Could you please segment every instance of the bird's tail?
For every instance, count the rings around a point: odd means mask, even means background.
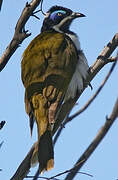
[[[53,148],[52,139],[50,131],[47,130],[41,137],[38,145],[38,154],[39,166],[40,172],[42,172],[46,170],[48,171],[49,170],[53,168],[54,166],[54,155]]]
[[[36,165],[39,161],[39,168],[40,173],[44,173],[42,172],[47,171],[53,168],[54,166],[54,153],[53,149],[52,138],[50,132],[47,130],[44,134],[43,136],[42,134],[40,141],[35,143],[35,146],[33,154],[31,160],[31,165],[32,167]]]
[[[45,170],[47,171],[53,168],[54,164],[54,157],[53,146],[52,141],[51,130],[48,119],[48,111],[46,107],[46,100],[41,94],[37,94],[32,97],[32,103],[34,111],[34,113],[37,125],[38,135],[38,142],[35,147],[35,149],[32,158],[31,163],[34,164],[37,160],[38,159],[40,171],[40,173],[44,172]]]

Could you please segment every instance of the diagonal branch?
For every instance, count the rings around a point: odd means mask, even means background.
[[[112,65],[108,73],[103,81],[95,93],[88,101],[80,110],[71,116],[67,119],[66,123],[70,122],[71,120],[79,115],[88,108],[91,103],[93,102],[96,97],[100,92],[106,83],[114,69],[117,62],[117,59]]]
[[[88,159],[90,156],[94,151],[100,143],[107,133],[109,129],[110,129],[112,125],[115,121],[118,116],[118,99],[117,99],[111,114],[109,117],[110,118],[106,118],[106,122],[105,123],[101,128],[95,138],[86,150],[78,160],[74,166],[76,168],[72,171],[74,172],[69,172],[65,179],[66,180],[71,180],[75,177],[77,173],[84,164]],[[80,162],[82,162],[80,165],[79,161]],[[84,161],[83,162],[82,161],[82,160],[86,160]]]
[[[63,123],[58,130],[54,138],[54,145],[57,141],[57,140],[61,133],[64,128],[62,127],[65,127],[66,124],[71,121],[76,117],[86,110],[95,99],[98,94],[99,94],[109,78],[114,69],[117,62],[117,59],[116,61],[117,58],[114,58],[115,61],[114,62],[105,78],[95,93],[87,102],[81,109],[74,114],[69,117],[66,118]]]
[[[0,11],[3,3],[3,0],[0,0]]]
[[[112,39],[104,48],[97,58],[94,64],[90,67],[90,71],[85,84],[90,84],[90,83],[92,80],[96,75],[103,67],[105,65],[110,62],[112,61],[110,60],[109,62],[109,58],[113,52],[117,47],[118,45],[118,33],[116,33]],[[77,94],[77,95],[74,99],[70,99],[65,103],[63,104],[59,114],[57,118],[56,117],[56,122],[54,128],[54,132],[53,130],[54,134],[58,128],[65,118],[68,113],[69,115],[69,113],[75,104],[78,99],[81,95],[85,89],[87,87],[85,87],[82,92]]]
[[[18,169],[10,180],[23,180],[25,178],[29,171],[30,167],[30,163],[31,159],[35,146],[35,144],[34,144],[25,158],[20,165]]]
[[[60,176],[61,176],[70,172],[74,172],[72,171],[74,170],[76,166],[72,168],[64,171],[65,172],[61,172],[55,175],[48,178],[46,177],[41,177],[43,176],[36,177],[39,179],[52,180],[60,180],[56,178]],[[92,177],[94,177],[92,175],[84,172],[78,172],[78,173]],[[28,176],[25,178],[34,178],[34,176]],[[80,162],[78,162],[80,163],[76,165],[78,165],[82,163],[84,161]]]
[[[111,55],[113,51],[117,48],[118,44],[118,32],[113,38],[104,48],[93,65],[90,67],[90,71],[86,81],[88,85],[90,82],[103,67],[106,64],[112,61],[108,59]],[[74,99],[70,99],[65,103],[63,104],[57,117],[56,118],[56,122],[54,127],[53,134],[53,136],[65,118],[68,113],[69,115],[69,113],[82,93],[82,92],[78,94],[77,95]],[[23,170],[24,170],[24,175],[28,173],[29,170],[30,168],[30,158],[31,158],[33,151],[32,147],[31,149],[24,160],[23,160],[21,164],[18,168],[15,174],[11,179],[12,180],[17,180],[17,179],[21,180],[24,178],[20,179],[18,178],[21,177],[22,177],[22,167],[24,167]],[[29,167],[29,169],[28,168],[25,169],[25,167],[28,167]],[[29,157],[28,159],[27,161],[27,157]],[[83,90],[84,91],[85,87]],[[34,145],[33,146],[34,148]]]
[[[3,140],[0,144],[0,149],[2,145],[3,145],[4,141]]]
[[[15,32],[13,38],[7,47],[0,59],[0,70],[1,72],[6,65],[10,58],[23,41],[23,40],[31,35],[31,33],[27,33],[29,32],[24,30],[25,29],[25,25],[28,20],[33,13],[33,12],[39,4],[40,4],[41,0],[33,0],[28,4],[27,2],[25,7],[26,8],[24,8],[20,17],[17,23],[15,28]]]
[[[0,130],[3,128],[6,122],[5,121],[1,121],[0,124]]]

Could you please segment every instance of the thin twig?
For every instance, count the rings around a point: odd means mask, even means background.
[[[41,179],[49,180],[49,178],[40,176],[36,178]],[[33,176],[26,176],[26,178],[30,178],[30,179],[35,177]]]
[[[0,0],[0,11],[2,6],[3,0]]]
[[[65,174],[68,173],[73,172],[75,168],[76,167],[74,167],[70,169],[56,175],[49,178],[49,179],[53,179],[60,176]],[[81,174],[85,174],[91,177],[93,177],[93,176],[87,173],[81,172],[77,172]],[[82,160],[81,162],[79,162],[78,166],[79,165],[85,161],[86,160]]]
[[[43,15],[46,15],[43,10],[43,0],[41,0],[41,11]]]
[[[68,169],[70,170],[67,170],[54,176],[48,178],[46,177],[42,177],[40,176],[36,178],[40,179],[51,180],[61,180],[56,178],[56,177],[66,174],[70,172],[73,172],[73,169]],[[82,172],[77,172],[77,173],[89,176],[89,177],[93,177],[94,176],[88,173]],[[26,178],[34,178],[34,176],[26,176]]]
[[[63,172],[59,173],[58,174],[48,178],[46,177],[40,177],[42,176],[36,177],[41,179],[52,180],[57,178],[55,177],[58,177],[62,175],[66,174],[70,172],[74,172],[72,171],[76,168],[74,167],[70,169]],[[84,172],[79,172],[77,173],[83,174],[88,176],[93,177],[92,175]],[[28,176],[25,178],[34,178],[34,176]],[[83,163],[84,160],[80,161],[82,162],[78,162],[80,163],[76,165],[81,165],[79,164]]]
[[[41,3],[40,8],[40,9],[32,13],[35,14],[39,12],[42,12],[43,15],[47,15],[43,12],[43,6],[42,8],[43,4],[43,0],[41,0],[40,5]]]
[[[43,0],[41,0],[40,4],[42,4],[40,6],[42,7],[38,10],[34,12],[33,12],[32,16],[33,16],[39,20],[40,20],[40,18],[34,14],[36,14],[36,13],[40,12],[45,16],[46,15],[43,10],[43,6],[42,8],[43,4]]]
[[[115,121],[118,116],[118,99],[117,99],[111,114],[109,117],[110,118],[106,118],[106,122],[105,123],[101,128],[96,136],[92,142],[86,150],[78,160],[75,164],[74,166],[75,168],[73,171],[73,172],[68,173],[68,174],[65,179],[66,180],[71,180],[75,177],[77,173],[84,164],[88,159],[93,152],[97,147],[103,139],[107,133],[109,129],[110,129],[112,125]],[[78,165],[77,164],[83,160],[84,159],[86,160],[82,163]]]
[[[3,145],[4,141],[3,140],[0,144],[0,149],[2,145]]]
[[[40,20],[40,18],[34,14],[32,16],[39,20]]]
[[[40,170],[40,169],[39,166],[33,178],[33,180],[37,180],[39,178]]]
[[[5,121],[1,121],[0,124],[0,130],[3,128],[6,122]]]
[[[63,123],[58,130],[54,138],[54,145],[57,141],[57,140],[61,133],[64,128],[62,127],[65,127],[66,124],[71,121],[76,117],[86,110],[95,99],[99,93],[100,93],[103,88],[105,84],[109,78],[115,67],[117,62],[117,58],[115,58],[116,62],[115,60],[111,67],[108,73],[103,81],[95,93],[87,102],[81,109],[74,114],[69,117],[65,119]]]

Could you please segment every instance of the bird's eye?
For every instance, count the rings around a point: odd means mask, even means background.
[[[59,11],[52,12],[50,16],[50,19],[54,21],[55,20],[56,20],[66,14],[66,12],[62,10],[57,10]]]
[[[58,16],[62,16],[62,13],[58,12],[57,14]]]

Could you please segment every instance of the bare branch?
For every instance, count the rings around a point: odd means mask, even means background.
[[[86,150],[79,159],[74,166],[76,168],[72,171],[74,172],[70,172],[66,177],[65,180],[71,180],[75,177],[77,173],[84,164],[88,159],[90,156],[94,151],[100,143],[107,133],[109,129],[110,129],[112,125],[115,121],[118,116],[118,99],[117,99],[111,114],[109,117],[110,118],[106,118],[106,122],[105,123],[101,128],[96,136],[92,142]],[[82,164],[77,165],[78,163],[82,161],[82,160],[86,160],[81,163]]]
[[[46,177],[42,177],[40,176],[36,178],[41,179],[50,180],[54,180],[55,179],[56,180],[56,177],[58,177],[62,175],[66,174],[70,172],[74,172],[72,171],[76,168],[74,167],[70,169],[60,173],[48,178]],[[83,174],[88,176],[93,177],[92,175],[84,172],[79,172],[77,173]],[[34,178],[34,176],[28,176],[25,178]],[[80,165],[84,160],[80,162],[78,162],[80,163],[76,165]]]
[[[52,180],[61,180],[56,178],[56,177],[60,176],[73,171],[75,169],[73,168],[68,170],[67,170],[54,176],[47,178],[48,177],[43,177],[39,176],[38,179]],[[77,172],[80,174],[86,175],[92,177],[94,177],[92,175],[84,172]],[[26,176],[26,178],[34,178],[34,176]]]
[[[74,118],[81,114],[84,110],[85,111],[94,100],[101,91],[104,86],[109,78],[114,69],[117,62],[118,61],[115,61],[109,71],[105,78],[95,93],[88,101],[80,110],[68,118],[67,119],[65,124],[64,125],[69,122]]]
[[[0,11],[2,6],[3,0],[0,0]]]
[[[92,80],[96,75],[103,67],[106,64],[112,61],[109,61],[109,58],[115,49],[117,48],[118,44],[118,33],[116,33],[114,37],[112,39],[104,48],[97,58],[94,64],[90,67],[90,71],[85,83],[85,87],[82,92],[77,94],[77,95],[74,99],[70,99],[63,104],[62,106],[59,114],[57,118],[56,116],[56,122],[55,124],[53,133],[55,133],[58,128],[59,128],[60,124],[62,124],[62,122],[65,118],[68,113],[69,115],[69,113],[72,109],[78,99],[81,95],[85,89],[86,88],[86,84],[88,84],[89,85]]]
[[[1,121],[0,124],[0,130],[4,127],[5,123],[5,121]]]
[[[100,54],[95,62],[91,67],[90,69],[89,76],[88,76],[86,81],[85,84],[89,84],[90,82],[102,68],[104,65],[110,62],[108,58],[109,58],[112,53],[116,48],[118,45],[118,32],[113,38],[103,50]],[[57,117],[56,118],[55,127],[54,125],[53,136],[57,130],[60,126],[67,115],[72,109],[78,99],[82,93],[82,92],[78,94],[77,95],[74,99],[70,99],[66,102],[63,104]],[[20,177],[22,177],[22,167],[24,167],[23,169],[24,174],[27,174],[30,168],[30,158],[32,157],[33,150],[31,147],[31,149],[26,157],[22,162],[20,166],[18,168],[15,174],[11,180],[16,180]],[[30,157],[27,161],[27,156]],[[29,167],[29,169],[27,168],[25,170],[25,166],[26,167]],[[22,180],[24,178],[22,178],[18,180]],[[84,91],[84,90],[86,87],[82,90]],[[34,148],[34,145],[33,146]]]
[[[2,145],[3,145],[4,141],[3,140],[0,144],[0,149]]]
[[[90,67],[90,74],[92,74],[88,77],[88,81],[91,81],[95,76],[102,68],[104,65],[110,62],[111,62],[111,58],[110,57],[114,50],[117,48],[118,44],[118,33],[116,33],[114,37],[112,39],[104,48],[97,58],[97,59],[94,64]],[[118,58],[113,59],[115,60]]]
[[[31,163],[31,158],[34,150],[35,144],[34,144],[25,158],[20,165],[18,169],[15,173],[14,176],[9,180],[23,180],[25,178],[29,171]]]
[[[39,176],[40,173],[40,169],[39,166],[33,178],[33,180],[37,180]]]
[[[23,41],[23,40],[31,35],[32,34],[27,32],[29,31],[25,31],[25,25],[28,20],[33,13],[33,12],[39,4],[40,4],[41,0],[33,0],[28,4],[27,2],[25,7],[26,8],[24,8],[20,17],[17,23],[15,28],[15,32],[13,38],[8,46],[4,52],[0,60],[0,71],[4,70],[3,69],[6,65],[10,58]]]

